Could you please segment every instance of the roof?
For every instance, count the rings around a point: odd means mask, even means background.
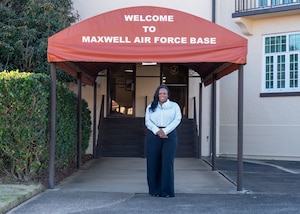
[[[59,32],[48,39],[48,51],[47,55],[49,63],[54,63],[63,70],[77,78],[77,72],[82,72],[82,81],[92,85],[100,72],[115,63],[139,63],[144,62],[173,63],[182,64],[194,70],[199,73],[206,85],[210,83],[212,79],[212,75],[215,74],[217,79],[232,72],[237,69],[239,65],[246,64],[247,50],[247,40],[231,31],[211,22],[196,16],[180,11],[167,8],[148,6],[140,6],[120,9],[104,13],[85,20],[71,26]]]

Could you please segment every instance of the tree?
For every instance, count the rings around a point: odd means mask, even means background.
[[[80,18],[79,17],[78,13],[73,10],[73,4],[71,0],[0,0],[0,70],[12,70],[19,69],[20,71],[24,71],[38,73],[50,73],[50,69],[47,60],[47,39],[52,35],[69,26]],[[73,78],[61,71],[58,71],[58,80],[70,81]]]

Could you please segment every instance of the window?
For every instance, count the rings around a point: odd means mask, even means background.
[[[299,3],[300,1],[300,0],[258,0],[258,5],[261,7],[275,6],[280,5],[295,3]]]
[[[263,92],[300,92],[299,77],[299,66],[300,44],[300,32],[298,33],[293,33],[277,35],[267,36],[264,37],[264,52],[263,67],[264,75]]]

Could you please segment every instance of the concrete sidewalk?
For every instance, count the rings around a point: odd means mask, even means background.
[[[109,192],[132,193],[148,193],[148,190],[146,178],[146,159],[140,158],[102,158],[100,159],[92,160],[77,173],[63,181],[57,188],[59,189],[77,191],[81,190],[90,191]],[[225,194],[236,188],[232,183],[227,180],[219,173],[215,171],[212,171],[210,166],[202,160],[198,159],[181,158],[179,159],[175,159],[175,193],[200,193],[213,194],[220,193]]]
[[[20,206],[12,210],[10,213],[50,213],[68,213],[84,209],[89,209],[99,204],[99,200],[95,203],[91,202],[83,206],[84,200],[79,195],[88,197],[95,194],[98,198],[100,193],[108,193],[104,195],[109,198],[102,201],[105,205],[115,203],[112,201],[119,201],[136,194],[142,194],[148,197],[148,190],[146,178],[146,159],[142,158],[102,158],[93,160],[84,165],[81,170],[70,176],[60,183],[52,190],[47,190]],[[198,159],[181,158],[175,160],[175,193],[178,194],[182,193],[187,194],[226,194],[235,189],[235,186],[216,171],[212,171],[210,166],[202,160]],[[53,212],[53,207],[57,208],[56,212]],[[79,204],[81,208],[75,206]],[[67,205],[68,211],[65,210]],[[54,196],[53,200],[49,200]]]
[[[300,213],[300,202],[299,185],[300,181],[295,181],[294,188],[299,187],[293,192],[286,191],[282,192],[288,184],[285,179],[287,175],[290,182],[299,179],[298,175],[293,175],[282,173],[273,162],[269,163],[262,162],[254,163],[245,162],[245,186],[254,189],[246,194],[237,191],[234,183],[236,168],[236,161],[231,159],[218,159],[218,169],[223,172],[212,171],[207,161],[199,159],[187,159],[181,158],[175,159],[175,191],[176,197],[170,198],[153,197],[148,195],[146,179],[146,159],[138,158],[103,158],[89,161],[82,169],[59,184],[52,190],[46,190],[7,213],[12,214],[42,214],[52,213],[50,214],[85,213],[89,214],[108,213],[128,214],[139,213],[147,214],[158,213],[204,213],[208,214],[225,213],[231,214],[276,213]],[[269,185],[260,191],[255,184]],[[292,163],[282,162],[276,162],[288,166]],[[293,168],[300,166],[298,161]],[[260,171],[269,172],[262,175]],[[270,192],[267,187],[272,188]]]

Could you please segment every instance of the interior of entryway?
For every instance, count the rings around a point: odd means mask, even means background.
[[[178,103],[182,111],[183,119],[178,129],[178,151],[175,157],[197,157],[197,142],[196,121],[193,119],[188,119],[187,111],[188,91],[188,68],[182,65],[176,64],[167,64],[153,65],[157,67],[139,67],[135,64],[131,63],[116,63],[107,69],[107,92],[109,113],[106,117],[102,119],[100,133],[102,133],[97,143],[97,157],[145,157],[145,148],[144,141],[146,130],[143,117],[136,116],[137,108],[141,108],[141,102],[136,104],[135,95],[139,93],[141,89],[150,90],[149,95],[148,104],[152,101],[153,91],[151,91],[157,87],[152,85],[149,81],[154,81],[158,84],[164,84],[168,86],[170,90],[170,99]],[[140,80],[139,69],[150,70],[149,75],[145,75],[141,77],[147,79],[143,84],[138,84]],[[142,104],[142,108],[147,106]]]
[[[109,116],[116,116],[135,117],[135,93],[136,89],[135,84],[136,64],[132,63],[118,63],[108,68],[107,78],[108,80],[108,102]],[[161,72],[160,77],[160,83],[168,86],[170,91],[170,99],[178,103],[181,109],[183,117],[188,117],[187,113],[188,111],[188,67],[181,65],[168,63],[166,64],[161,64],[160,67]]]
[[[135,93],[135,73],[136,67],[134,63],[127,63],[123,64],[115,64],[108,69],[108,75],[107,73],[108,81],[108,101],[109,107],[108,105],[109,112],[108,110],[110,116],[134,116],[135,108],[135,99],[134,101]]]

